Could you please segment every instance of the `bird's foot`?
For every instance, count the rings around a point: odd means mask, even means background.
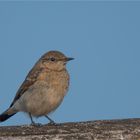
[[[41,123],[37,123],[33,122],[32,124],[31,122],[31,126],[35,127],[39,127],[43,125]]]
[[[57,123],[53,121],[51,121],[47,124],[50,125],[55,125],[56,127]]]
[[[57,125],[51,118],[46,115],[45,116],[50,122],[49,121],[48,125]]]

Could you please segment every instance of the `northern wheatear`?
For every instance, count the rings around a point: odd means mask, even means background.
[[[36,124],[35,123],[32,118],[32,116],[37,117],[43,116],[47,117],[50,121],[52,123],[54,123],[54,121],[50,119],[47,115],[56,109],[61,103],[68,90],[69,84],[69,75],[66,69],[66,65],[68,61],[73,60],[73,58],[67,57],[62,53],[58,51],[50,51],[46,53],[36,62],[36,63],[27,76],[17,92],[15,97],[9,108],[4,112],[0,115],[0,122],[2,122],[6,120],[17,113],[18,112],[24,112],[29,114],[32,124]]]

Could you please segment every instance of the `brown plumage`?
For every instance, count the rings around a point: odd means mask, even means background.
[[[36,63],[27,76],[17,92],[15,97],[9,108],[5,112],[0,115],[0,122],[7,120],[7,119],[15,114],[20,111],[28,113],[30,117],[33,124],[35,124],[33,121],[32,116],[38,117],[42,116],[46,116],[51,122],[53,122],[47,115],[58,107],[62,101],[64,97],[67,92],[69,84],[69,75],[66,69],[66,65],[67,61],[71,60],[74,58],[69,58],[67,57],[62,53],[58,51],[50,51],[42,56]]]

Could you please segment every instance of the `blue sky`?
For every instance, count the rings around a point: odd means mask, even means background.
[[[90,1],[78,2],[70,1],[52,2],[17,2],[0,2],[0,67],[1,65],[0,78],[1,91],[0,98],[0,113],[7,109],[14,97],[16,92],[31,68],[41,55],[50,50],[60,50],[68,56],[76,58],[75,60],[70,62],[67,67],[71,76],[71,80],[70,89],[62,104],[50,117],[57,122],[68,122],[83,121],[105,119],[138,118],[140,117],[140,40],[140,2],[94,2]],[[30,119],[23,113],[17,113],[17,114],[0,125],[11,125],[30,124]],[[44,118],[40,118],[36,120],[36,122],[47,123],[49,122]]]

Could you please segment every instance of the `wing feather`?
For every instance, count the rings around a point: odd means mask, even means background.
[[[40,72],[41,72],[42,69],[37,66],[35,66],[28,74],[24,81],[17,92],[15,97],[13,101],[10,106],[11,108],[13,105],[24,93],[25,92],[29,89],[30,86],[34,84],[37,80],[37,76],[38,77]]]

